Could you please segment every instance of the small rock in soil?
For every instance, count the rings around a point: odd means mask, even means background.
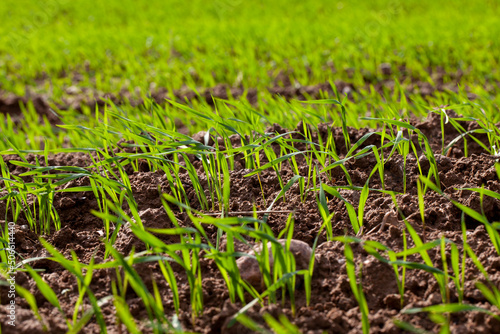
[[[258,262],[254,257],[245,256],[238,259],[237,262],[241,277],[257,289],[264,288],[264,283]],[[296,270],[308,269],[312,253],[311,247],[303,241],[292,239],[290,242],[290,251],[294,255],[296,266]],[[269,260],[272,270],[274,262],[271,244],[269,241],[267,245],[269,252]],[[255,256],[255,252],[261,253],[262,248],[261,244],[254,249],[254,251],[249,251],[249,255]],[[284,248],[286,244],[286,239],[279,239],[278,241]]]

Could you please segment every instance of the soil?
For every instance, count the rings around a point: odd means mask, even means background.
[[[404,217],[426,241],[447,237],[462,249],[461,211],[440,195],[429,191],[425,197],[425,231],[419,214],[416,182],[419,174],[417,161],[426,172],[430,163],[420,156],[408,155],[406,162],[397,153],[385,162],[385,189],[404,193],[403,172],[407,176],[406,193],[396,196],[400,212],[396,211],[390,196],[371,190],[364,212],[365,225],[363,238],[378,241],[396,251],[403,251]],[[264,326],[263,313],[269,313],[277,318],[282,313],[304,333],[361,333],[361,319],[358,305],[351,290],[345,268],[343,243],[327,241],[324,231],[319,236],[310,307],[306,305],[305,291],[299,287],[296,294],[296,315],[292,314],[289,302],[249,308],[248,316]],[[404,296],[402,305],[393,268],[377,260],[356,244],[352,244],[354,256],[370,312],[371,333],[403,333],[393,322],[394,318],[436,333],[439,328],[425,313],[403,314],[402,310],[414,307],[422,307],[441,303],[439,287],[433,276],[421,270],[407,270]],[[500,184],[494,168],[495,159],[482,150],[478,144],[468,139],[469,157],[464,156],[463,141],[459,141],[447,156],[440,155],[441,139],[440,118],[432,113],[426,120],[413,122],[430,140],[437,158],[442,190],[447,196],[478,211],[481,207],[479,195],[456,188],[481,187],[500,193]],[[57,193],[55,206],[62,222],[62,229],[41,236],[68,258],[75,252],[81,262],[88,263],[93,255],[96,263],[104,262],[103,222],[89,212],[99,208],[92,192],[80,193]],[[243,307],[241,303],[231,304],[225,282],[212,259],[201,258],[204,307],[203,313],[192,322],[187,278],[180,266],[173,266],[178,283],[181,309],[179,319],[184,329],[202,333],[251,333],[240,324],[227,328],[232,316]],[[162,205],[158,191],[158,184],[164,193],[170,193],[166,176],[162,172],[151,171],[145,163],[138,171],[128,170],[134,196],[138,204],[141,220],[146,227],[168,228],[172,225]],[[232,173],[230,207],[232,212],[250,211],[254,203],[259,210],[265,210],[279,193],[280,188],[276,173],[270,169],[261,172],[262,192],[257,176],[243,177],[249,172],[238,160]],[[315,194],[311,193],[301,202],[298,186],[294,185],[274,206],[272,210],[293,212],[295,221],[293,238],[312,246],[322,223],[318,210]],[[43,258],[30,263],[56,293],[66,314],[72,314],[78,297],[77,283],[73,275],[55,262]],[[483,225],[466,216],[467,241],[482,263],[496,287],[500,284],[500,256],[495,250]],[[451,332],[456,333],[500,333],[500,322],[481,312],[468,312],[451,315]],[[65,320],[44,297],[26,272],[17,272],[16,282],[34,294],[39,310],[51,333],[65,333],[67,329]],[[170,317],[175,313],[171,293],[158,265],[154,263],[141,263],[134,266],[149,290],[153,292],[153,280],[157,284],[166,314]],[[40,236],[29,229],[22,213],[16,224],[16,249],[24,259],[49,256],[39,240]],[[484,278],[468,258],[466,264],[464,302],[498,312],[473,285]],[[14,330],[9,326],[3,326],[3,334],[42,332],[41,324],[36,320],[25,301],[17,299],[17,325]],[[328,196],[328,211],[334,212],[333,235],[354,235],[344,203],[335,197]],[[350,160],[344,164],[355,186],[362,187],[376,163],[375,157],[370,155],[357,160]],[[112,294],[111,282],[116,279],[115,269],[95,270],[90,288],[98,299]],[[124,255],[145,250],[144,244],[125,225],[118,233],[115,248]],[[140,299],[130,287],[125,297],[132,315],[143,332],[152,332],[147,323],[147,314]],[[58,154],[49,158],[49,165],[87,166],[91,164],[90,158],[83,153]],[[125,326],[117,326],[114,306],[110,302],[101,308],[110,333],[126,332]],[[485,197],[482,209],[490,222],[500,221],[500,200]],[[288,213],[272,213],[267,220],[276,236],[285,226]],[[322,174],[322,181],[329,186],[348,185],[346,177],[340,168],[334,168],[330,179]],[[181,180],[187,190],[193,208],[201,209],[187,174],[181,174]],[[338,152],[343,155],[347,152],[341,129],[332,128]],[[357,209],[360,195],[358,191],[340,190],[342,196]],[[0,313],[6,314],[7,287],[0,288]],[[289,164],[283,164],[280,173],[284,183],[294,176]],[[186,214],[172,207],[176,216],[183,226],[193,226]],[[370,129],[348,129],[353,144]],[[441,253],[436,247],[428,252],[437,267],[441,265]],[[94,317],[82,332],[98,334],[99,328]],[[445,128],[445,144],[459,135],[448,124]],[[376,172],[369,182],[371,188],[382,189],[380,178]],[[206,231],[212,242],[216,241],[217,230],[208,224]],[[10,171],[18,176],[27,169],[8,163]],[[326,136],[329,125],[321,124],[315,138]],[[70,182],[70,186],[87,185],[89,180],[82,178]],[[297,159],[302,176],[307,174],[306,161]],[[178,242],[177,236],[157,236],[167,243]],[[457,302],[456,288],[450,284],[450,302]],[[363,145],[379,144],[380,138],[372,135]],[[251,247],[239,242],[236,251],[249,252]],[[0,201],[0,217],[5,217],[6,201]],[[280,133],[286,131],[275,124],[269,131]],[[18,160],[17,156],[3,156],[6,161]],[[201,185],[206,188],[206,179],[200,174]],[[89,300],[84,298],[84,310],[90,307]],[[462,121],[465,130],[475,126]],[[27,160],[34,163],[36,157],[28,154]],[[423,261],[416,255],[407,260]],[[409,248],[414,245],[406,233]],[[303,128],[300,123],[296,130],[301,133]],[[478,136],[479,140],[486,141],[485,137]]]
[[[66,88],[59,102],[55,103],[53,97],[35,92],[40,89],[30,87],[26,87],[27,92],[25,96],[19,96],[0,90],[0,113],[8,114],[16,124],[23,120],[22,106],[31,101],[37,113],[42,117],[46,117],[51,124],[61,124],[62,120],[56,114],[57,110],[74,110],[81,111],[85,106],[91,110],[102,107],[111,101],[114,105],[119,105],[125,102],[135,106],[141,105],[145,101],[126,87],[122,88],[118,93],[103,93],[87,87],[80,87],[77,79],[73,85]],[[239,98],[244,95],[251,105],[257,105],[259,100],[259,92],[257,88],[230,85],[225,83],[220,83],[210,88],[197,88],[196,91],[188,87],[184,87],[171,91],[162,87],[150,87],[150,96],[157,104],[164,105],[166,100],[173,99],[183,102],[199,99],[213,106],[215,98],[227,99],[231,97]],[[470,87],[460,81],[467,74],[460,70],[455,73],[447,73],[440,68],[426,70],[434,83],[413,76],[408,72],[405,66],[401,66],[397,71],[398,79],[408,97],[416,93],[425,98],[434,95],[438,92],[444,92],[448,91],[457,92],[459,84],[466,90],[469,99],[475,99],[476,95],[470,92]],[[332,95],[333,91],[330,82],[326,82],[313,85],[301,85],[293,82],[290,78],[294,71],[279,73],[274,79],[272,85],[266,89],[274,97],[281,97],[288,100],[295,99],[301,100],[322,98],[326,95]],[[381,95],[394,92],[397,86],[393,76],[393,70],[389,64],[381,64],[379,75],[361,72],[364,84],[359,86],[354,85],[348,80],[335,80],[334,83],[338,92],[351,98],[355,92],[369,92],[372,86],[375,91]],[[500,91],[500,83],[496,82],[485,83],[485,89],[491,93]],[[38,84],[42,87],[47,82],[38,80]],[[354,70],[345,71],[352,77]],[[74,78],[81,77],[81,74],[75,73]]]

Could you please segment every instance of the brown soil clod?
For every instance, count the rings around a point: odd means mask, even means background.
[[[254,254],[262,252],[262,245],[258,245],[254,250],[250,251],[249,256],[245,256],[241,257],[237,260],[237,264],[240,271],[241,278],[243,279],[253,286],[258,289],[262,289],[265,287],[262,274],[257,260]],[[293,255],[295,259],[296,270],[308,269],[312,254],[312,248],[306,243],[299,240],[291,239],[290,241],[289,250]],[[269,261],[272,274],[274,263],[274,259],[272,253],[272,247],[270,241],[267,244],[269,255]],[[278,242],[286,251],[286,239],[279,239]]]

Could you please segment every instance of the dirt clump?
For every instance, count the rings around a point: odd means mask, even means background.
[[[262,245],[258,245],[254,250],[250,251],[247,256],[243,256],[238,259],[237,262],[241,277],[243,279],[253,286],[258,289],[264,289],[264,283],[261,271],[258,262],[255,258],[256,253],[262,253]],[[291,252],[295,260],[296,270],[308,269],[312,254],[312,248],[306,243],[299,240],[291,239],[288,250],[286,247],[287,239],[280,239],[276,241],[282,246],[286,256],[286,252]],[[275,260],[273,254],[271,243],[267,243],[269,258],[270,270],[273,270]]]

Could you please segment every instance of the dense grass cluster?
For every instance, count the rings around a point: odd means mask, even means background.
[[[341,2],[307,1],[250,2],[221,0],[210,2],[101,2],[49,0],[41,1],[3,1],[0,6],[0,34],[4,39],[0,46],[0,95],[26,96],[36,93],[47,96],[60,123],[55,125],[40,117],[33,102],[21,105],[24,118],[14,123],[8,113],[0,115],[0,199],[5,205],[4,222],[26,219],[29,229],[45,237],[63,227],[54,203],[56,193],[91,193],[99,205],[93,214],[102,219],[106,252],[102,263],[84,262],[74,253],[69,259],[41,236],[40,240],[50,257],[77,278],[79,297],[72,314],[64,313],[58,296],[29,263],[40,259],[18,259],[17,270],[28,272],[45,299],[63,314],[70,334],[82,330],[89,321],[96,321],[104,333],[107,326],[101,313],[102,306],[112,302],[118,321],[132,333],[140,333],[139,319],[133,319],[126,300],[127,291],[131,289],[142,299],[152,332],[184,332],[179,322],[179,293],[173,265],[181,266],[188,278],[192,321],[204,312],[201,259],[213,259],[224,280],[231,302],[245,305],[233,319],[258,332],[299,333],[291,318],[263,315],[268,330],[244,313],[253,306],[288,302],[294,315],[297,280],[302,280],[309,305],[319,238],[344,243],[344,259],[350,287],[359,306],[364,334],[370,331],[368,307],[352,246],[358,244],[375,259],[393,267],[403,307],[407,269],[430,272],[440,287],[441,304],[403,310],[408,313],[428,312],[444,333],[449,332],[451,312],[482,311],[500,320],[500,313],[464,303],[466,260],[470,260],[483,276],[475,285],[490,304],[500,308],[500,292],[467,240],[466,215],[483,225],[497,253],[500,257],[499,222],[488,221],[487,217],[442,192],[436,155],[445,156],[460,142],[466,157],[469,143],[478,143],[491,160],[500,181],[500,121],[498,88],[500,49],[497,1],[446,3],[414,1]],[[418,234],[400,210],[399,214],[404,223],[404,251],[398,251],[369,238],[364,219],[366,201],[372,192],[390,197],[398,210],[397,196],[407,193],[406,174],[401,194],[384,187],[385,163],[398,154],[403,158],[424,156],[431,167],[419,168],[418,201],[424,234]],[[284,229],[276,234],[266,221],[276,202],[285,199],[296,185],[302,202],[313,199],[322,220],[308,268],[297,268],[289,246],[294,233],[294,214],[290,211]],[[170,188],[159,195],[173,228],[147,228],[142,224],[128,172],[142,169],[165,174]],[[275,198],[263,198],[269,205],[235,217],[230,209],[231,179],[237,164],[247,170],[245,177],[260,176],[269,169],[277,175],[280,192]],[[425,197],[431,193],[439,194],[462,212],[462,244],[447,239],[425,240]],[[172,99],[159,104],[147,96],[159,86],[171,92],[186,86],[195,91],[221,84],[244,88],[240,98],[183,101]],[[78,110],[59,108],[70,87],[90,96],[127,90],[133,98],[145,99],[138,107],[125,100],[99,107],[84,105]],[[157,262],[170,289],[175,311],[166,314],[156,282],[149,291],[134,266],[146,262]],[[273,95],[265,89],[288,81],[295,86],[331,82],[331,88],[299,101]],[[413,120],[433,113],[439,115],[443,135],[438,153]],[[259,290],[241,278],[237,257],[254,256],[262,272],[264,286]],[[353,183],[344,163],[372,156],[377,162],[363,187]],[[98,300],[89,287],[96,270],[115,268],[116,274],[109,296]],[[334,235],[328,198],[337,198],[345,204],[350,224],[343,235]],[[120,254],[114,247],[119,231],[129,228],[146,247],[146,251]],[[50,166],[49,157],[54,154],[84,152],[91,162],[86,166]],[[40,321],[44,323],[33,294],[19,285],[17,291]],[[407,89],[419,81],[433,86],[451,84],[426,96]],[[235,243],[271,245],[254,255],[235,252]],[[484,187],[462,189],[480,194],[481,202],[488,197],[500,200],[500,194]],[[342,188],[359,192],[358,208],[341,196]],[[0,277],[7,273],[8,250],[0,246]],[[337,149],[333,129],[342,128],[346,154]],[[349,128],[372,128],[356,142],[351,142]],[[355,89],[345,94],[336,90],[335,80],[348,81]],[[444,141],[444,127],[451,124],[458,134],[453,141]],[[337,186],[331,172],[340,169],[348,184]],[[251,104],[245,96],[250,88],[258,88],[257,101]],[[325,137],[315,135],[321,122],[330,124]],[[427,252],[438,249],[442,262],[434,263]],[[166,244],[161,235],[176,235],[179,243]],[[215,243],[207,235],[207,225],[218,230]],[[9,164],[26,168],[20,176],[10,172]],[[4,224],[0,242],[7,244],[9,229]],[[409,323],[397,322],[398,327],[412,331],[419,330]],[[285,164],[294,172],[291,178],[281,177]],[[288,131],[281,133],[267,131],[275,123]],[[179,221],[178,212],[188,215],[190,226]],[[450,285],[456,290],[458,302],[450,300]],[[369,187],[374,176],[380,180],[380,188]],[[85,180],[85,185],[74,186],[74,180]],[[36,153],[35,163],[25,157]],[[190,185],[180,178],[187,173]],[[390,80],[391,86],[376,86]],[[92,306],[82,313],[84,303]],[[475,124],[464,129],[463,122]],[[188,196],[190,186],[196,197]],[[219,246],[224,237],[225,250]]]

